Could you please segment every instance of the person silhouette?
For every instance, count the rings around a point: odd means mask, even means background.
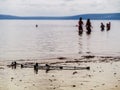
[[[86,25],[87,33],[90,34],[91,32],[92,25],[91,24],[90,19],[87,19]]]
[[[110,22],[106,24],[107,31],[109,31],[111,27],[111,22]]]
[[[81,16],[78,23],[79,25],[79,31],[83,31],[83,22]]]
[[[105,26],[102,22],[101,24],[100,28],[101,26],[101,31],[103,31],[105,27]]]

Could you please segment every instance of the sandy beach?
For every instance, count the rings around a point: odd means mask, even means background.
[[[21,68],[18,64],[16,68],[17,69],[11,69],[13,68],[6,66],[11,64],[11,61],[1,62],[0,67],[0,90],[119,90],[120,88],[120,57],[114,56],[99,56],[87,55],[83,55],[85,56],[73,57],[59,57],[51,58],[41,61],[43,60],[17,60],[17,63],[22,64],[28,66],[26,67],[21,69]],[[33,66],[36,62],[40,65],[43,65],[48,64],[51,66],[62,66],[85,67],[89,66],[90,68],[90,70],[85,69],[77,70],[51,70],[46,73],[46,70],[38,70],[38,71],[37,75],[33,68]]]

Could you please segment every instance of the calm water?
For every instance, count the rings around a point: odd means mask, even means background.
[[[93,28],[91,34],[89,35],[87,35],[85,29],[84,30],[83,34],[81,35],[78,34],[78,29],[74,26],[76,25],[78,21],[69,20],[67,21],[62,21],[64,20],[58,21],[57,20],[51,21],[46,21],[48,20],[40,21],[30,20],[26,21],[18,20],[19,21],[11,20],[1,20],[0,23],[0,60],[22,59],[36,59],[54,57],[58,56],[75,55],[89,54],[88,53],[95,55],[115,55],[119,56],[120,54],[120,21],[111,21],[112,26],[110,31],[100,31],[100,23],[102,22],[106,23],[110,21],[91,21],[92,23]],[[38,24],[39,26],[37,29],[34,24]]]

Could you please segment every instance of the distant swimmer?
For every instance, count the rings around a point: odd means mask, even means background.
[[[37,23],[36,25],[36,29],[38,27]]]
[[[101,26],[101,31],[103,31],[105,27],[105,26],[102,22],[101,24],[100,28]]]
[[[87,19],[86,25],[87,33],[90,34],[91,32],[92,25],[91,24],[90,19]]]

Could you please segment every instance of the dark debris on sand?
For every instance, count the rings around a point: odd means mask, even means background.
[[[68,58],[65,57],[59,57],[57,59],[63,60]]]
[[[87,55],[85,56],[81,56],[87,59],[90,59],[96,57],[91,55]]]

